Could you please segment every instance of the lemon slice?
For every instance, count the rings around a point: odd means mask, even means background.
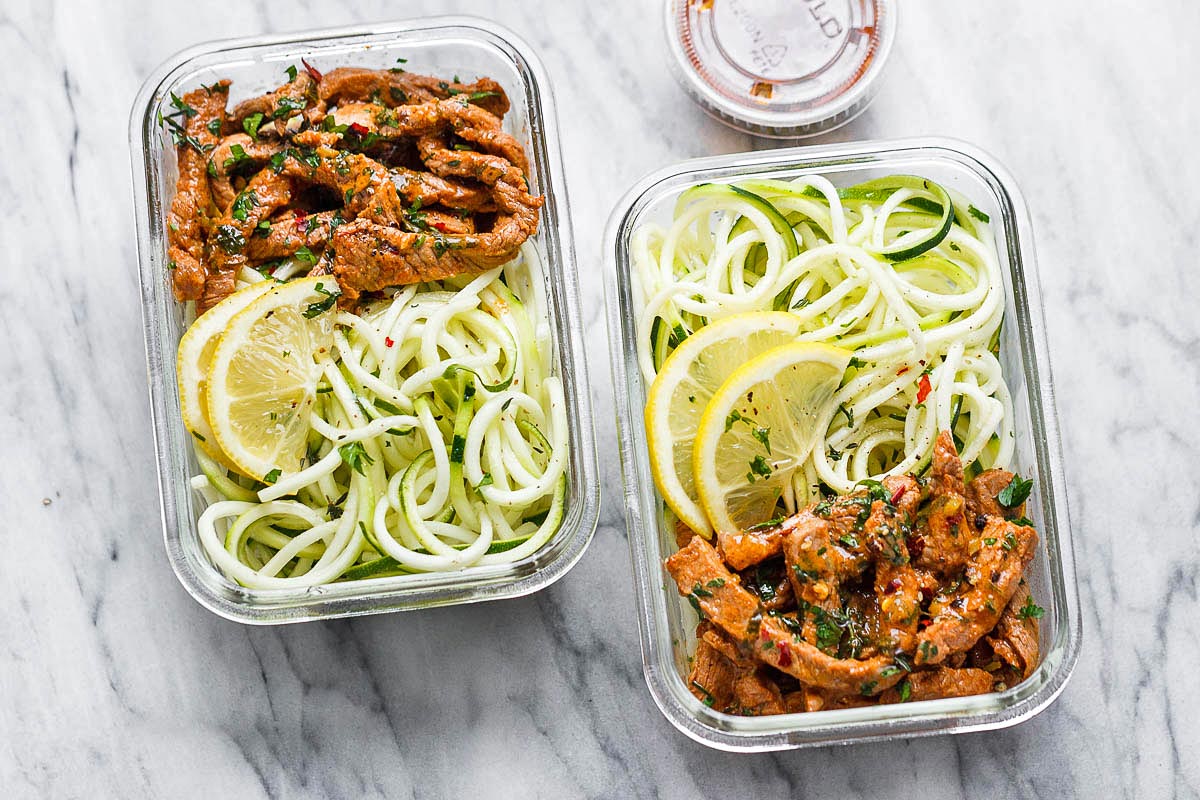
[[[332,346],[333,301],[339,292],[335,280],[327,276],[304,278],[273,287],[233,317],[224,330],[214,352],[207,378],[208,419],[220,447],[240,473],[272,483],[282,474],[301,470],[306,450],[310,410],[316,396],[317,383]]]
[[[800,322],[796,316],[783,312],[749,312],[728,317],[704,327],[689,337],[667,358],[648,393],[645,417],[652,474],[665,502],[679,518],[693,530],[707,537],[713,533],[708,518],[699,503],[693,471],[693,444],[702,414],[711,397],[737,367],[772,348],[794,341]]]
[[[701,416],[693,450],[693,465],[698,495],[711,524],[719,532],[736,532],[771,518],[777,502],[796,470],[802,465],[822,433],[820,422],[829,419],[829,406],[851,357],[850,351],[822,344],[805,342],[784,345],[768,351],[738,367],[716,391]]]
[[[177,377],[182,418],[185,426],[206,453],[226,468],[233,467],[217,443],[207,416],[207,372],[219,338],[225,327],[233,317],[274,285],[272,281],[262,281],[251,285],[229,296],[196,319],[181,337],[177,352]]]

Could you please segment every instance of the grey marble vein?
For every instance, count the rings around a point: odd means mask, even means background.
[[[668,76],[657,3],[448,0],[441,2],[132,2],[0,0],[0,139],[7,147],[0,165],[0,376],[0,495],[5,505],[0,575],[0,782],[5,797],[463,798],[926,797],[949,798],[1200,798],[1200,697],[1193,682],[1200,655],[1200,430],[1195,409],[1200,395],[1200,160],[1197,156],[1200,4],[1179,0],[1153,4],[904,2],[900,34],[881,94],[866,115],[822,141],[935,134],[967,139],[998,156],[1017,176],[1034,217],[1072,507],[1085,640],[1076,675],[1058,702],[1035,720],[1006,731],[762,755],[729,755],[705,749],[676,732],[655,709],[642,680],[620,490],[601,298],[601,236],[609,210],[628,185],[653,168],[687,157],[773,146],[718,126],[689,101]],[[169,53],[210,38],[447,12],[476,13],[498,19],[532,42],[554,79],[584,295],[604,493],[600,527],[588,554],[565,580],[535,597],[471,607],[270,629],[250,629],[220,620],[195,604],[175,581],[162,551],[142,352],[125,125],[140,80]]]

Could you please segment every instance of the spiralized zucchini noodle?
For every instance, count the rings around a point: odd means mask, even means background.
[[[204,550],[223,572],[248,588],[307,587],[336,581],[424,572],[440,572],[519,561],[541,549],[554,535],[562,520],[567,488],[568,429],[562,382],[555,374],[542,258],[534,243],[526,242],[515,260],[483,274],[400,288],[381,300],[365,303],[356,313],[336,312],[332,357],[326,364],[311,415],[306,467],[268,486],[231,475],[197,448],[202,471],[191,483],[208,503],[198,522]],[[243,280],[263,280],[256,271],[245,269]]]
[[[965,463],[976,469],[1007,466],[1013,455],[1013,407],[997,355],[1004,307],[1002,273],[986,215],[936,183],[912,176],[893,176],[838,190],[827,178],[808,175],[789,181],[769,179],[695,186],[681,194],[669,227],[647,224],[635,232],[632,242],[638,361],[648,384],[671,352],[688,335],[714,320],[744,311],[787,310],[801,320],[799,340],[827,343],[854,351],[854,357],[830,408],[817,425],[826,433],[793,479],[793,496],[783,498],[791,508],[816,498],[822,484],[838,493],[850,492],[860,480],[901,473],[919,473],[928,466],[938,430],[951,429]]]

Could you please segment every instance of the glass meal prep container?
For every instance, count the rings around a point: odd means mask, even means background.
[[[614,380],[630,390],[617,396],[617,411],[628,529],[637,596],[644,675],[653,698],[666,717],[685,734],[709,746],[727,750],[758,751],[1000,728],[1028,719],[1049,705],[1063,688],[1078,656],[1081,632],[1065,485],[1030,218],[1011,176],[990,157],[965,144],[938,138],[796,148],[698,159],[659,170],[638,183],[615,208],[606,232],[607,302],[611,333],[617,340],[613,353]],[[892,174],[918,174],[959,192],[990,216],[1002,268],[1006,295],[1000,359],[1013,396],[1017,440],[1012,470],[1036,480],[1028,511],[1040,533],[1037,553],[1026,574],[1033,595],[1045,609],[1040,630],[1042,661],[1030,679],[999,693],[912,703],[757,717],[732,716],[707,707],[687,690],[688,659],[695,649],[695,614],[663,567],[663,560],[676,549],[673,530],[665,524],[664,507],[651,475],[643,415],[647,387],[638,368],[635,345],[636,312],[631,293],[631,236],[644,222],[667,222],[681,192],[699,183],[768,178],[789,179],[819,173],[841,187]]]
[[[540,590],[558,579],[578,561],[591,538],[597,522],[599,495],[593,428],[579,312],[581,305],[553,99],[544,67],[526,44],[508,31],[482,19],[441,17],[404,22],[241,39],[200,45],[176,55],[147,78],[135,102],[130,123],[143,319],[163,528],[167,553],[178,579],[198,602],[221,616],[246,623],[269,624],[412,609],[513,597]],[[302,589],[248,590],[219,572],[203,551],[195,526],[204,504],[188,483],[200,471],[180,415],[175,356],[184,327],[183,306],[171,295],[166,260],[165,220],[177,175],[175,146],[156,118],[172,96],[225,77],[232,80],[230,103],[274,89],[282,80],[286,68],[303,58],[323,72],[337,66],[392,67],[403,57],[414,70],[433,75],[490,76],[503,86],[513,104],[504,124],[529,153],[532,190],[546,196],[535,241],[545,256],[547,290],[555,374],[563,379],[569,426],[568,499],[561,528],[540,551],[518,562],[449,573],[431,573],[343,582]]]

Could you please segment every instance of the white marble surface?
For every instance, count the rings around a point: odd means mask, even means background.
[[[1023,185],[1037,232],[1074,518],[1085,641],[1076,675],[1056,704],[1032,722],[1001,732],[756,756],[720,754],[688,741],[659,716],[642,682],[620,501],[599,276],[601,231],[610,207],[632,180],[667,161],[768,145],[728,131],[701,114],[667,76],[656,2],[610,2],[160,2],[0,0],[0,142],[0,244],[1,497],[5,508],[0,560],[0,783],[5,797],[555,797],[1200,797],[1200,702],[1193,682],[1199,659],[1200,430],[1194,423],[1200,386],[1198,101],[1200,5],[1184,0],[1157,3],[904,1],[900,35],[882,92],[868,113],[830,139],[943,134],[970,140],[1004,160]],[[605,497],[600,529],[583,561],[561,583],[535,597],[483,606],[256,630],[220,620],[192,602],[169,571],[160,538],[136,281],[125,126],[129,103],[151,67],[185,45],[226,36],[448,12],[492,15],[531,41],[554,76],[584,286]]]

